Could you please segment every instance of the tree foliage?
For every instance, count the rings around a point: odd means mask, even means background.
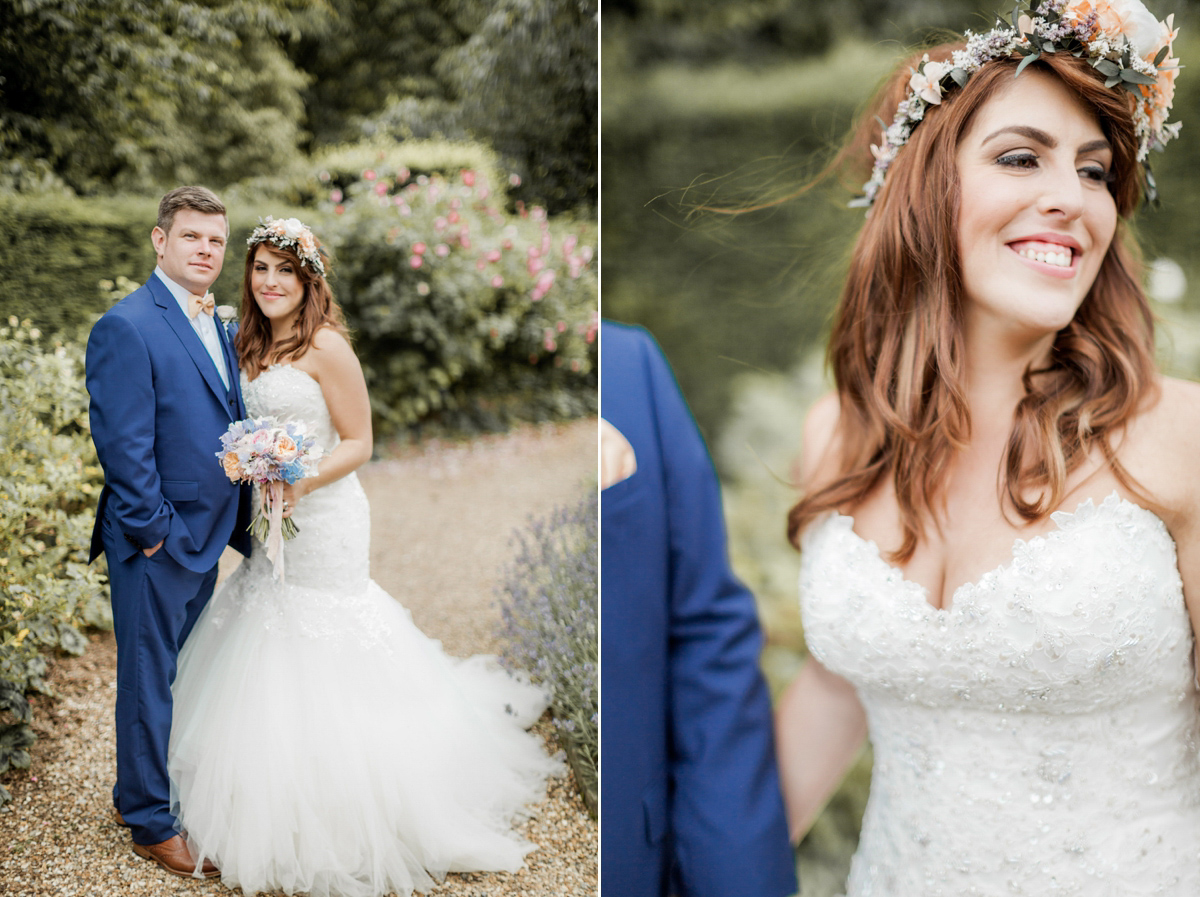
[[[107,188],[143,189],[198,180],[220,186],[248,174],[285,165],[303,138],[301,90],[307,79],[288,59],[276,39],[314,26],[321,5],[311,0],[218,0],[207,3],[167,0],[0,0],[0,138],[0,185],[18,189],[43,186],[51,174],[84,194]]]
[[[489,5],[479,0],[332,0],[320,31],[312,31],[289,43],[287,52],[294,63],[312,78],[305,94],[310,126],[316,144],[338,142],[355,136],[355,121],[374,116],[384,107],[400,98],[423,101],[448,99],[446,87],[434,70],[443,53],[464,43],[482,20]]]
[[[595,0],[499,0],[478,30],[463,47],[446,55],[441,68],[461,99],[464,126],[477,137],[486,140],[521,173],[533,195],[553,212],[582,204],[595,205],[597,176],[596,159],[597,131],[596,114],[598,82],[597,59],[597,5]]]

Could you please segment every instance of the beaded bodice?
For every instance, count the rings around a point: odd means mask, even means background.
[[[1074,513],[1055,513],[1055,531],[1015,544],[1010,562],[957,589],[947,610],[933,608],[923,587],[908,580],[853,530],[853,519],[834,513],[810,528],[802,543],[801,600],[808,648],[822,663],[854,684],[866,713],[875,759],[869,802],[847,889],[852,897],[989,894],[1200,894],[1200,715],[1193,666],[1193,643],[1173,542],[1160,518],[1114,494],[1096,507],[1089,499]]]
[[[324,638],[345,637],[362,642],[383,640],[386,634],[373,604],[360,600],[370,579],[369,562],[370,530],[369,505],[355,472],[304,494],[291,515],[299,530],[295,538],[284,543],[286,566],[284,581],[276,581],[264,546],[256,541],[244,575],[232,579],[220,605],[213,610],[214,626],[222,626],[230,614],[269,609],[264,616],[269,626],[287,628]],[[319,383],[303,371],[288,364],[273,365],[250,382],[242,375],[242,391],[250,417],[272,416],[283,422],[303,422],[328,455],[340,442]]]

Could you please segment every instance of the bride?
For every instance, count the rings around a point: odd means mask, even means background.
[[[793,838],[805,833],[867,735],[875,750],[870,795],[847,887],[850,897],[992,894],[1200,895],[1200,720],[1193,637],[1200,620],[1200,386],[1163,377],[1155,370],[1152,320],[1124,224],[1153,182],[1140,163],[1178,130],[1166,123],[1178,61],[1171,58],[1172,31],[1135,0],[1051,0],[1022,10],[1020,34],[1008,23],[906,61],[862,120],[857,146],[873,145],[874,167],[861,204],[869,206],[833,327],[829,356],[837,388],[807,415],[801,465],[803,496],[789,515],[790,538],[802,547],[801,604],[811,658],[780,700],[777,739]],[[891,124],[882,136],[873,116]]]
[[[278,582],[261,543],[215,594],[180,653],[169,755],[173,809],[199,867],[206,857],[217,863],[224,883],[250,894],[268,890],[354,897],[427,890],[448,871],[517,870],[533,846],[508,828],[525,805],[542,797],[545,777],[559,767],[525,731],[546,707],[541,690],[511,678],[485,657],[454,661],[415,627],[408,612],[368,577],[369,516],[366,498],[354,471],[372,455],[372,436],[367,388],[325,277],[325,259],[314,236],[299,222],[267,220],[249,238],[237,348],[248,414],[307,423],[325,450],[318,474],[285,490],[285,510],[300,530],[284,547],[287,568]]]

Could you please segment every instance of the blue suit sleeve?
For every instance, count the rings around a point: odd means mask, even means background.
[[[170,529],[171,508],[163,498],[155,458],[155,398],[150,357],[141,334],[132,322],[118,315],[109,314],[102,317],[93,328],[87,345],[86,364],[86,383],[90,398],[89,415],[93,439],[109,491],[108,505],[123,531],[147,548],[166,538]]]
[[[728,897],[733,894],[778,897],[796,893],[794,854],[789,843],[775,757],[769,694],[759,666],[762,638],[753,597],[729,567],[719,485],[707,449],[663,357],[653,351],[648,364],[664,462],[670,536],[670,647],[672,759],[672,820],[680,897]]]

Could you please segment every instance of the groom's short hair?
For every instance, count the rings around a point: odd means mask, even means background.
[[[228,218],[226,208],[217,196],[210,189],[200,186],[180,186],[163,196],[159,204],[156,226],[169,235],[176,213],[186,208],[208,214],[219,214]]]

